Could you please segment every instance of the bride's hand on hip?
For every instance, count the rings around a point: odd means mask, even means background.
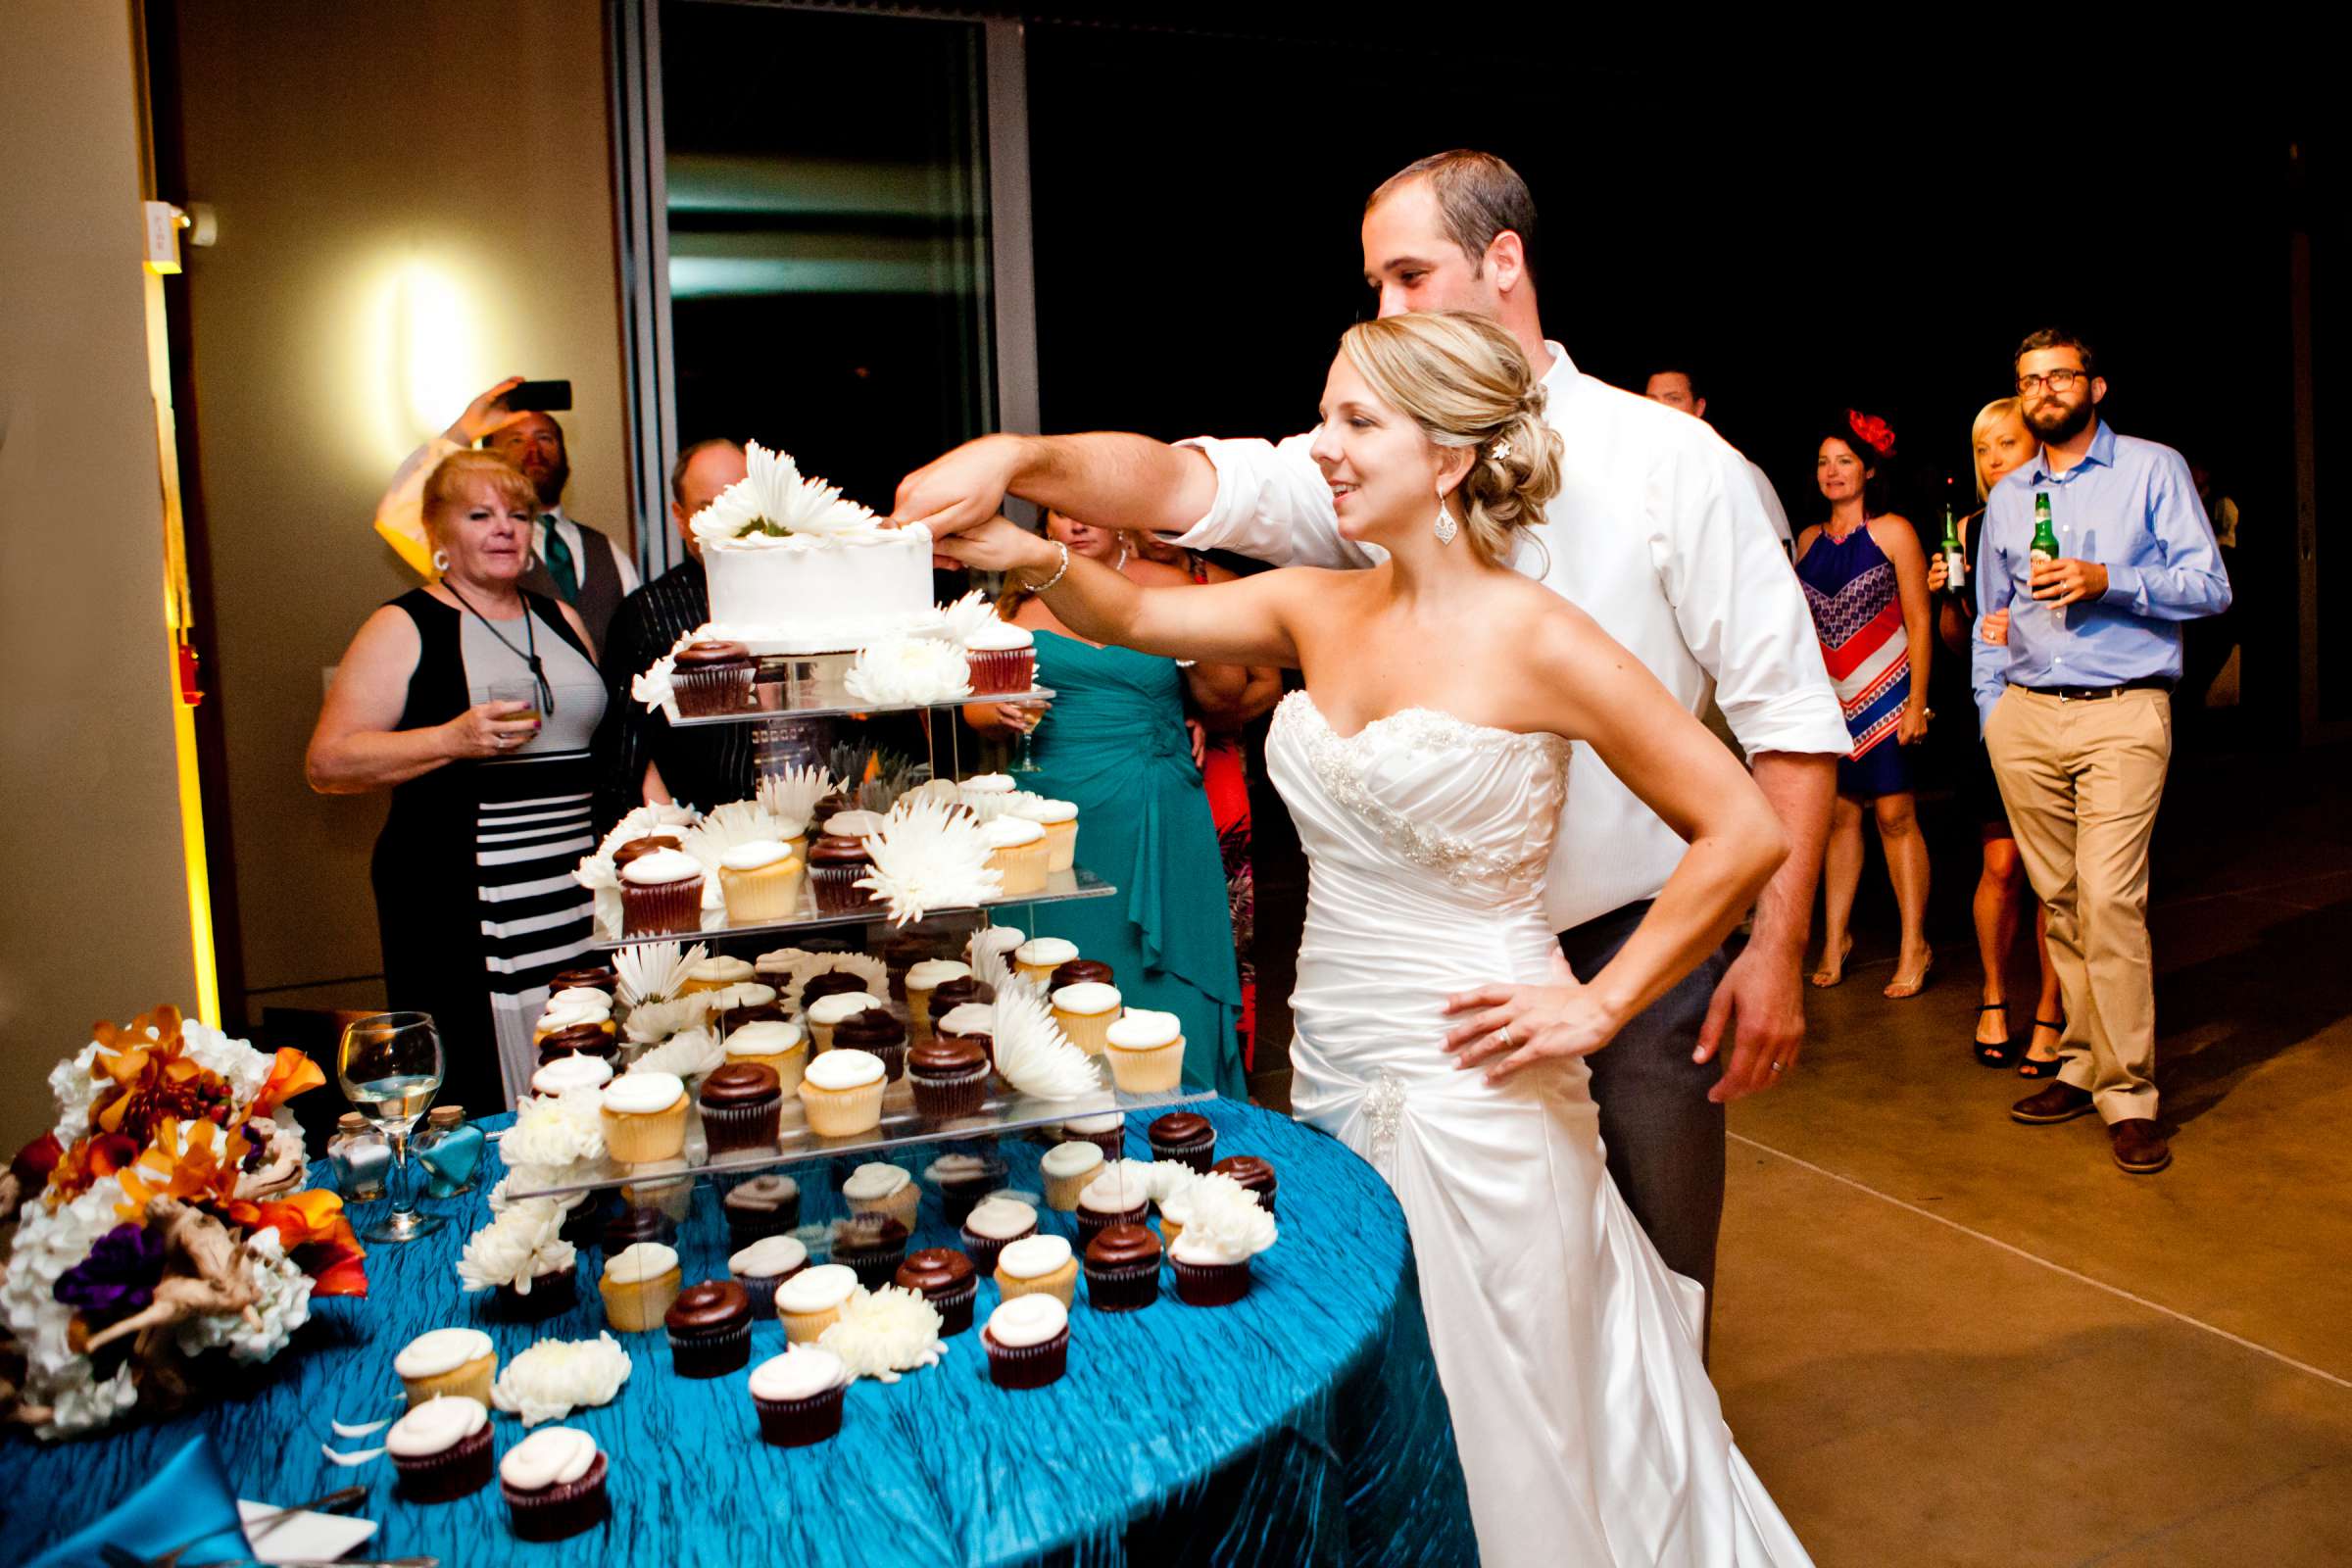
[[[1447,1015],[1472,1014],[1449,1031],[1445,1046],[1464,1070],[1487,1066],[1487,1082],[1496,1084],[1525,1067],[1547,1060],[1588,1055],[1606,1045],[1623,1023],[1591,989],[1578,980],[1562,956],[1554,954],[1552,984],[1491,985],[1447,998]]]
[[[1039,568],[1050,573],[1060,560],[1058,547],[1000,517],[994,517],[970,529],[937,540],[936,553],[974,569],[1004,572]]]

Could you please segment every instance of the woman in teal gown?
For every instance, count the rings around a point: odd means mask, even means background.
[[[1186,722],[1185,698],[1212,711],[1239,700],[1249,672],[1234,666],[1179,666],[1172,660],[1095,645],[1068,635],[1034,597],[1000,606],[1006,617],[1036,633],[1037,683],[1057,693],[1042,720],[1007,704],[969,704],[965,716],[983,733],[1012,733],[1034,721],[1033,760],[1039,771],[1014,774],[1023,789],[1071,801],[1079,807],[1077,860],[1118,890],[1112,898],[1034,906],[1020,921],[1036,935],[1065,937],[1087,957],[1111,965],[1125,1004],[1173,1012],[1183,1021],[1186,1081],[1237,1100],[1248,1097],[1236,1027],[1241,1004],[1226,882],[1216,832]],[[1048,519],[1051,536],[1152,585],[1189,580],[1180,569],[1137,559],[1122,563],[1119,536],[1055,516]]]

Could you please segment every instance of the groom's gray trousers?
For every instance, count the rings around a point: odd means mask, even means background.
[[[1588,1059],[1610,1176],[1668,1267],[1698,1282],[1707,1291],[1710,1311],[1725,1178],[1726,1108],[1706,1098],[1721,1072],[1721,1060],[1697,1064],[1690,1059],[1714,991],[1728,964],[1727,955],[1719,950],[1631,1022],[1606,1046]],[[1617,954],[1650,907],[1647,900],[1619,908],[1559,935],[1563,953],[1579,978],[1589,980]]]

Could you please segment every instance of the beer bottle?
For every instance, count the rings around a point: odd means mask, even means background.
[[[2037,564],[2061,560],[2059,541],[2055,535],[2049,493],[2043,491],[2036,493],[2034,507],[2035,526],[2029,546],[2029,561]],[[2061,607],[2052,607],[2050,612],[2054,627],[2062,631],[2066,625],[2066,611]]]
[[[1941,549],[1947,569],[1947,589],[1956,595],[1961,594],[1965,586],[1967,568],[1951,497],[1952,479],[1947,476],[1947,488],[1943,506]]]

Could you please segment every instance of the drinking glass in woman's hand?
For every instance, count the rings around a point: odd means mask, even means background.
[[[994,705],[994,718],[998,725],[1010,732],[1026,735],[1033,730],[1046,714],[1052,704],[1039,700],[1026,702],[1006,702]]]
[[[485,758],[510,755],[537,734],[541,723],[532,703],[495,700],[477,704],[442,727],[451,735],[455,756],[462,758]]]

